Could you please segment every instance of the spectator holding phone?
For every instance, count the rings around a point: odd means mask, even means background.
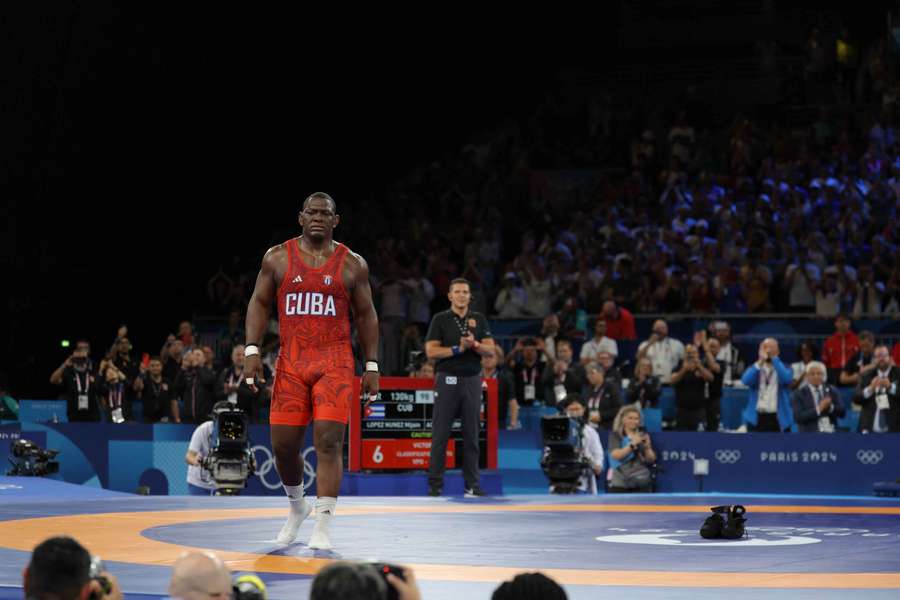
[[[637,358],[639,360],[645,357],[649,358],[653,367],[653,374],[659,378],[663,384],[669,384],[672,374],[676,367],[683,359],[685,355],[684,345],[679,341],[668,336],[668,324],[660,318],[653,323],[650,337],[639,345],[638,349]]]
[[[98,391],[100,396],[100,403],[106,412],[110,422],[119,424],[131,419],[131,396],[125,392],[129,387],[126,375],[116,367],[115,363],[108,358],[101,361],[97,382]]]
[[[697,346],[688,343],[685,350],[685,358],[677,366],[671,377],[671,383],[675,390],[676,400],[676,429],[680,431],[697,431],[699,424],[706,421],[706,412],[707,384],[714,380],[714,375],[700,358]]]
[[[90,368],[87,346],[79,343],[73,353],[50,377],[50,382],[56,385],[62,385],[64,389],[62,397],[66,400],[67,410],[67,418],[69,422],[95,422],[100,421],[98,383]]]
[[[119,379],[123,385],[123,392],[122,407],[125,420],[133,421],[133,404],[140,391],[141,380],[139,380],[140,366],[133,358],[131,354],[132,346],[128,338],[124,336],[118,338],[113,350],[112,363],[119,373]],[[119,330],[120,334],[127,333],[127,328],[123,325]]]
[[[184,346],[183,342],[171,333],[161,351],[160,356],[163,367],[163,377],[171,387],[174,383],[176,378],[181,369],[181,365],[184,354]]]
[[[197,424],[203,423],[206,419],[214,402],[214,389],[216,378],[215,373],[210,369],[204,366],[206,359],[202,349],[196,348],[184,356],[180,370],[173,386],[174,397],[181,398],[180,418],[183,422]]]

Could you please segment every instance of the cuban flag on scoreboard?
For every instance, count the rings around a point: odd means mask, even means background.
[[[365,418],[370,419],[385,419],[385,406],[382,404],[370,404],[365,410]]]

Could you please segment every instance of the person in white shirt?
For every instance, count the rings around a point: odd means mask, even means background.
[[[618,347],[616,341],[606,336],[606,321],[602,318],[598,318],[594,325],[594,337],[583,345],[580,352],[580,361],[583,366],[597,361],[600,353],[605,351],[612,355],[614,359],[618,356]]]
[[[558,316],[554,313],[550,313],[544,317],[541,335],[544,345],[540,360],[545,363],[556,359],[556,342],[560,334],[560,322]]]
[[[744,361],[739,350],[732,342],[730,325],[724,321],[716,321],[711,327],[713,335],[719,340],[720,348],[715,358],[725,363],[725,369],[723,377],[723,386],[741,386],[740,378],[744,369]]]
[[[663,384],[669,384],[674,367],[684,358],[685,352],[684,345],[678,340],[668,337],[668,327],[666,322],[660,319],[654,322],[649,339],[642,342],[638,348],[637,359],[638,361],[645,357],[649,358],[653,367],[653,374],[659,378]]]
[[[594,494],[598,494],[597,477],[602,473],[604,462],[604,451],[597,431],[593,427],[586,426],[582,428],[582,449],[585,457],[589,460],[592,471],[584,473],[579,481],[578,489],[583,492]],[[566,398],[565,413],[571,418],[583,423],[585,412],[585,406],[577,395],[572,394]]]
[[[750,388],[747,404],[742,414],[743,424],[739,431],[747,430],[779,432],[787,430],[793,423],[793,414],[789,389],[793,376],[791,369],[784,364],[779,357],[780,351],[778,342],[773,338],[766,338],[760,343],[757,362],[747,368],[742,377],[743,384]]]
[[[789,305],[794,312],[813,312],[815,308],[815,296],[814,292],[821,278],[819,267],[810,259],[808,250],[805,246],[801,246],[796,262],[788,266],[785,272],[785,285],[789,290]]]
[[[519,283],[515,272],[507,272],[504,276],[502,283],[502,287],[495,298],[494,308],[497,318],[522,318],[530,316],[526,309],[527,299],[526,293],[524,289]]]
[[[186,478],[190,495],[212,495],[217,486],[208,471],[202,467],[202,462],[209,454],[211,449],[213,430],[213,420],[207,420],[199,425],[193,432],[188,450],[185,456],[185,461],[188,465]],[[213,408],[213,412],[217,408],[224,405],[230,407],[235,406],[227,401],[220,401]]]

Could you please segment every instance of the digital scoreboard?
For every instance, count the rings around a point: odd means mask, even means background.
[[[355,397],[360,398],[359,408],[351,414],[350,426],[349,470],[427,470],[430,456],[432,420],[435,399],[433,389],[433,380],[401,377],[382,377],[380,384],[379,398],[367,406],[357,391]],[[497,385],[495,380],[484,380],[479,435],[479,468],[484,469],[495,469],[497,464]],[[461,424],[458,416],[453,424],[445,458],[447,468],[461,468],[463,450]]]

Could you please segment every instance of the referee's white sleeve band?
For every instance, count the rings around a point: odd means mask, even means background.
[[[379,372],[379,366],[377,362],[375,361],[366,361],[365,366],[365,371],[368,372]]]
[[[259,347],[255,345],[247,345],[244,350],[244,356],[247,357],[260,354]]]

